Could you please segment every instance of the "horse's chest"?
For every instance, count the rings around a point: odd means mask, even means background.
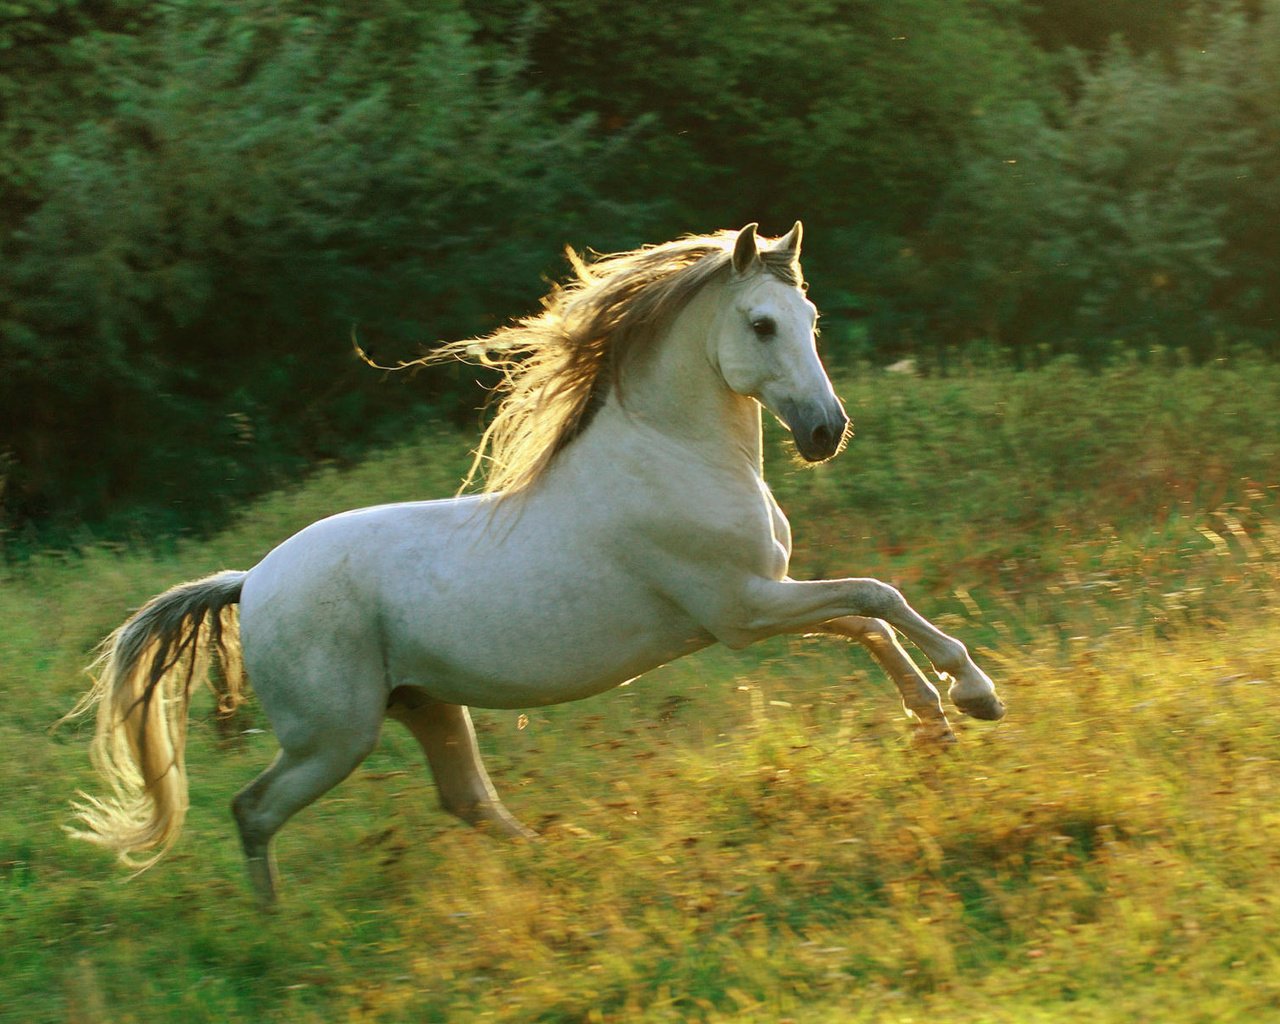
[[[786,576],[792,549],[792,538],[789,522],[765,484],[761,481],[758,495],[752,495],[756,500],[743,508],[751,510],[738,518],[733,528],[724,539],[723,549],[727,566],[746,570],[750,575],[779,580]]]

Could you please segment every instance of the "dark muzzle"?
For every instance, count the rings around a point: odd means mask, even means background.
[[[789,403],[780,410],[782,420],[791,432],[798,452],[805,461],[813,463],[824,461],[834,456],[842,448],[849,426],[849,420],[838,401],[834,401],[829,405],[808,405],[802,406]]]

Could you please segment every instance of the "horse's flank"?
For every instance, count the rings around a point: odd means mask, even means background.
[[[738,232],[726,231],[588,259],[568,248],[573,279],[554,288],[542,301],[543,311],[503,327],[485,337],[443,345],[403,367],[459,360],[496,368],[502,376],[494,391],[500,397],[496,415],[482,436],[462,490],[483,477],[483,492],[508,496],[524,491],[541,478],[556,454],[585,428],[604,388],[614,384],[628,351],[657,337],[697,292],[713,280],[727,275]],[[782,281],[799,287],[803,282],[796,252],[763,248],[758,253],[763,265]]]

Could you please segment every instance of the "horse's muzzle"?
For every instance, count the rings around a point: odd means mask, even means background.
[[[780,417],[791,432],[798,452],[805,461],[812,463],[825,461],[839,452],[845,441],[849,426],[849,420],[839,402],[828,405],[800,405],[788,402],[780,409]]]

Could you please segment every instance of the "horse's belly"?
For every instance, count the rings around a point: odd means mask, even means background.
[[[568,664],[543,672],[537,671],[537,666],[513,666],[500,675],[462,663],[448,664],[437,661],[431,662],[429,672],[406,674],[405,683],[420,687],[437,700],[483,708],[523,708],[558,704],[578,700],[608,691],[664,663],[705,646],[708,640],[690,642],[676,649],[599,666]]]
[[[402,628],[387,637],[394,685],[416,684],[443,701],[482,707],[511,708],[563,703],[606,691],[653,668],[712,643],[712,637],[673,609],[622,587],[606,593],[587,588],[568,601],[528,592],[524,601],[475,599],[437,608],[435,616],[407,616]]]

